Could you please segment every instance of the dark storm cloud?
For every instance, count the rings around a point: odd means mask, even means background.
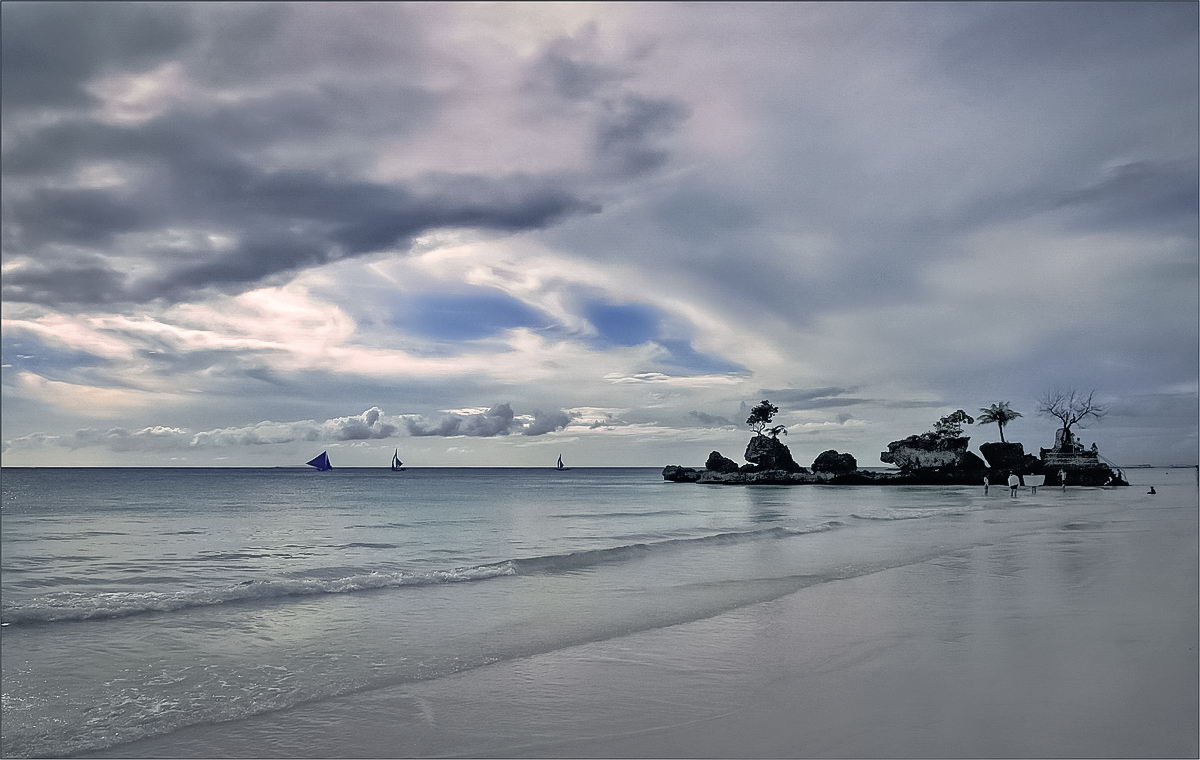
[[[790,389],[760,390],[761,397],[782,408],[794,410],[813,409],[848,406],[867,403],[867,399],[851,397],[844,395],[855,392],[858,388],[847,388],[831,386],[811,389]]]
[[[597,210],[558,176],[429,173],[400,184],[354,179],[356,166],[374,161],[375,139],[396,139],[437,111],[444,96],[411,83],[403,50],[358,18],[367,6],[325,18],[320,8],[303,8],[359,42],[346,50],[335,33],[318,40],[326,58],[285,49],[285,22],[301,11],[260,6],[213,15],[201,7],[109,4],[64,5],[41,10],[5,3],[4,254],[9,266],[3,285],[4,299],[62,305],[184,299],[207,288],[236,293],[275,275],[344,258],[407,246],[412,237],[434,228],[469,227],[506,231],[538,230],[568,215]],[[142,73],[188,42],[184,11],[193,12],[192,25],[223,25],[235,16],[266,35],[257,47],[279,53],[276,59],[256,55],[238,75],[255,74],[264,84],[229,104],[220,99],[175,103],[138,123],[101,120],[91,111],[62,112],[60,118],[17,121],[16,111],[60,105],[97,106],[84,87],[103,74]],[[203,54],[180,58],[193,78],[219,82],[227,66],[209,47],[230,42],[225,34],[195,40]],[[98,186],[80,186],[75,177],[100,164],[118,177]],[[365,69],[339,78],[329,73],[358,63]],[[79,38],[78,49],[56,51],[52,41],[67,45]],[[292,66],[281,79],[282,60]]]
[[[217,446],[258,446],[296,442],[378,440],[394,437],[400,428],[386,419],[381,409],[373,407],[360,414],[330,419],[321,423],[311,420],[278,423],[267,421],[244,427],[225,428],[195,433],[185,429],[157,425],[133,431],[119,426],[106,429],[81,428],[68,435],[56,436],[38,433],[4,442],[4,449],[57,446],[75,449],[100,446],[115,452],[149,451]]]
[[[79,429],[69,436],[47,436],[37,433],[34,440],[5,441],[6,447],[26,445],[58,445],[72,450],[96,446],[102,446],[112,451],[121,453],[170,449],[186,446],[191,436],[188,431],[175,428],[156,426],[134,431],[119,427],[105,429],[85,428]]]
[[[472,414],[451,413],[445,415],[436,423],[427,422],[421,418],[406,417],[404,421],[410,435],[420,437],[432,436],[445,437],[461,436],[480,437],[504,436],[514,433],[530,436],[544,435],[566,427],[571,418],[564,412],[545,413],[539,410],[533,413],[533,421],[527,422],[518,421],[509,403],[500,403],[483,412]]]
[[[531,70],[530,81],[532,86],[545,86],[562,98],[575,101],[590,98],[605,87],[618,82],[625,77],[618,67],[600,60],[595,49],[596,25],[592,22],[574,36],[559,38],[550,42]]]
[[[532,436],[539,436],[565,428],[570,422],[570,416],[563,411],[553,412],[544,412],[540,410],[535,410],[532,415],[534,419],[521,430],[521,435]]]
[[[687,117],[689,109],[680,102],[668,99],[643,97],[631,94],[607,106],[596,127],[596,150],[601,162],[619,173],[633,175],[656,169],[666,162],[670,154],[666,147],[667,141]]]
[[[1023,2],[965,6],[947,5],[936,12],[965,21],[956,34],[949,35],[938,53],[947,69],[998,84],[1015,70],[1038,71],[1079,67],[1089,60],[1108,62],[1145,56],[1147,51],[1165,47],[1194,47],[1200,10],[1195,2],[1108,2],[1083,4]]]
[[[1081,223],[1090,228],[1119,229],[1125,228],[1136,229],[1183,224],[1193,228],[1200,210],[1200,190],[1197,185],[1196,167],[1192,165],[1143,162],[1134,162],[1115,167],[1098,181],[1076,192],[1067,195],[1060,203],[1061,207],[1077,210],[1082,218]]]
[[[586,108],[591,116],[595,157],[603,171],[620,176],[638,175],[661,167],[670,157],[673,137],[690,114],[690,109],[682,100],[665,97],[650,97],[632,89],[627,81],[635,67],[632,61],[606,57],[597,47],[597,26],[593,23],[587,25],[575,35],[556,39],[547,44],[542,54],[528,69],[528,89],[550,95],[540,106],[553,111],[564,103],[567,109]]]
[[[436,436],[447,437],[461,435],[465,436],[488,437],[510,434],[515,416],[509,404],[501,403],[483,412],[475,414],[446,414],[437,424],[429,424],[417,419],[406,418],[405,423],[411,436]]]
[[[735,423],[721,416],[715,416],[702,412],[693,410],[688,413],[689,417],[693,418],[701,425],[705,427],[736,427]]]
[[[271,275],[348,257],[406,246],[413,236],[437,227],[464,226],[516,231],[540,228],[566,215],[595,209],[554,181],[520,174],[499,179],[477,176],[430,176],[409,185],[360,182],[313,171],[261,169],[242,161],[211,138],[197,138],[188,125],[154,125],[136,130],[101,127],[81,129],[84,144],[91,138],[96,146],[90,158],[131,162],[152,176],[136,188],[41,188],[8,202],[5,238],[9,254],[36,257],[36,263],[14,268],[5,276],[4,299],[59,303],[182,298],[207,286],[231,291],[247,287]],[[94,256],[82,263],[78,253],[57,253],[65,245],[103,250],[116,236],[137,232],[152,235],[179,226],[228,236],[237,242],[228,250],[215,250],[199,242],[184,250],[148,244],[141,251],[123,249],[123,255],[140,258],[154,273],[136,279],[112,268],[100,269]],[[38,163],[27,155],[33,146],[18,143],[4,157],[15,173]],[[94,277],[95,286],[78,287],[81,277]],[[43,146],[43,156],[55,153]]]
[[[335,421],[334,434],[335,440],[360,440],[383,439],[391,437],[398,432],[398,426],[382,419],[382,411],[377,407],[371,409],[356,417],[339,418]]]
[[[48,265],[37,262],[5,275],[3,283],[0,287],[4,300],[44,303],[106,303],[125,299],[125,278],[110,268],[96,257],[87,257],[83,260],[64,259]]]
[[[146,69],[186,44],[191,36],[187,6],[171,4],[68,2],[4,2],[0,7],[2,42],[0,49],[0,101],[6,111],[31,106],[82,106],[94,101],[84,86],[97,74],[112,68]]]
[[[294,442],[380,440],[396,436],[400,430],[398,424],[387,419],[381,409],[373,407],[360,414],[329,419],[321,423],[311,420],[284,422],[263,421],[254,425],[204,431],[193,434],[183,431],[175,431],[181,435],[186,434],[186,445],[192,448],[229,445],[248,446],[270,445]]]

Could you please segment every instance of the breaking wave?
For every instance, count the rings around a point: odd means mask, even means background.
[[[87,594],[76,592],[59,592],[13,604],[5,603],[0,612],[0,620],[5,626],[12,625],[100,620],[250,601],[268,601],[293,597],[360,592],[383,589],[488,580],[505,576],[561,573],[607,564],[632,561],[662,551],[677,551],[688,547],[729,545],[748,541],[786,538],[827,531],[845,525],[837,521],[829,521],[812,527],[800,529],[776,527],[753,531],[729,532],[693,538],[675,539],[554,555],[514,559],[475,566],[415,573],[366,571],[332,579],[313,578],[248,580],[234,585],[211,589],[189,589],[172,592],[120,591]]]

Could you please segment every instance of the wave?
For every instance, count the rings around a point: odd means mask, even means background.
[[[895,521],[928,518],[932,517],[961,516],[976,509],[960,506],[955,507],[927,508],[885,508],[866,513],[851,513],[851,517],[861,520],[880,521]]]
[[[588,567],[627,561],[665,550],[675,550],[689,546],[724,545],[771,538],[786,538],[828,531],[845,525],[838,521],[833,520],[808,528],[773,527],[759,530],[721,533],[700,537],[671,539],[655,542],[633,544],[602,549],[588,550],[564,554],[514,560],[510,561],[518,574],[567,572]]]
[[[584,513],[580,512],[574,512],[550,515],[551,518],[576,520],[590,518],[608,519],[613,518],[635,518],[652,517],[673,516],[687,514],[682,510],[667,509],[669,510],[643,511],[611,511]]]
[[[732,532],[536,557],[513,559],[474,566],[416,573],[368,571],[331,579],[310,578],[251,580],[215,589],[192,589],[173,592],[124,591],[97,593],[59,592],[17,603],[4,603],[0,611],[0,621],[4,626],[15,625],[103,620],[144,614],[172,612],[231,603],[278,600],[293,597],[348,593],[394,588],[488,580],[504,576],[563,573],[600,565],[630,561],[662,551],[675,551],[691,546],[718,546],[757,540],[786,538],[827,531],[844,526],[840,521],[833,520],[808,528],[775,527],[752,531]]]

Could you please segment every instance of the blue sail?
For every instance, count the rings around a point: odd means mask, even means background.
[[[320,455],[306,463],[320,471],[327,471],[332,469],[329,459],[326,452],[322,452]]]

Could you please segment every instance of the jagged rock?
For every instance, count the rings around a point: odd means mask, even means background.
[[[712,451],[707,460],[705,466],[707,470],[718,472],[737,472],[740,466],[733,460],[723,456],[717,451]]]
[[[675,465],[667,465],[663,471],[663,476],[664,480],[676,482],[695,482],[699,479],[701,474],[699,470],[692,468]]]
[[[889,443],[887,451],[880,454],[881,461],[896,465],[903,471],[963,466],[967,453],[969,437],[949,438],[942,438],[931,433],[925,433]],[[971,455],[981,468],[987,467],[978,457]]]
[[[794,460],[787,446],[774,437],[761,435],[755,435],[749,442],[744,455],[745,460],[755,465],[754,470],[758,472],[778,470],[785,472],[798,473],[804,470]]]
[[[781,470],[747,471],[740,470],[735,472],[724,472],[706,471],[700,474],[698,482],[704,484],[749,485],[793,485],[823,482],[825,477],[804,471],[798,472],[789,472]]]
[[[824,472],[838,474],[843,474],[857,471],[857,461],[850,453],[843,454],[833,450],[828,450],[818,455],[812,464],[811,469],[815,472]]]
[[[953,467],[963,470],[974,470],[979,471],[987,469],[987,464],[979,457],[972,452],[966,451],[958,464]]]
[[[1025,455],[1022,442],[989,442],[980,444],[979,448],[990,467],[994,469],[1019,470],[1023,464]]]

